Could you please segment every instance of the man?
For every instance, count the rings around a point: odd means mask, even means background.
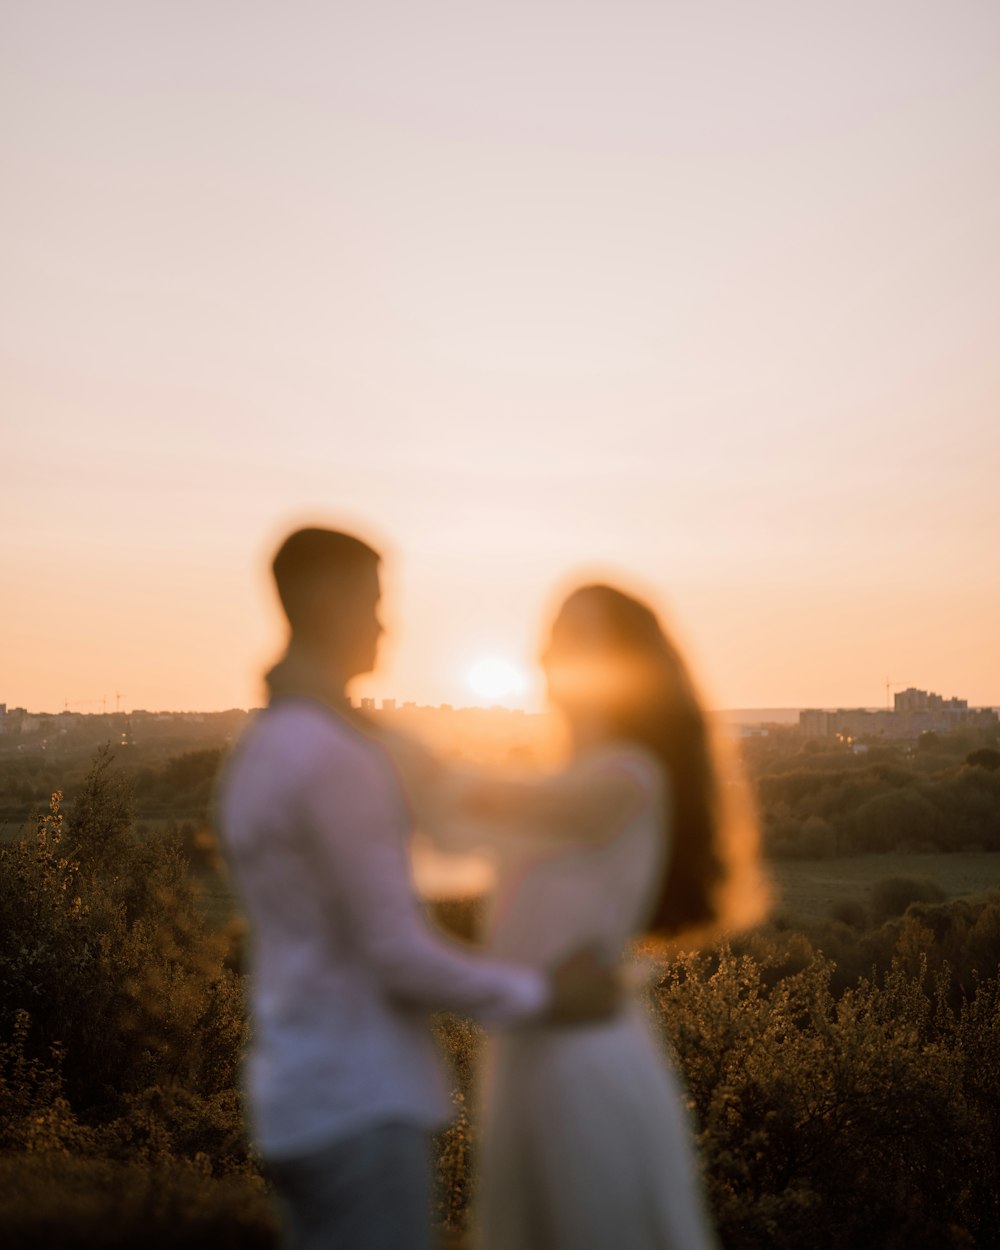
[[[448,1100],[427,1020],[428,1010],[447,1007],[498,1025],[544,1018],[570,1023],[609,1016],[617,1003],[617,979],[581,952],[550,975],[481,958],[435,933],[427,924],[411,885],[408,854],[410,819],[395,773],[382,748],[352,722],[345,690],[350,679],[374,668],[379,637],[379,554],[355,537],[329,530],[304,528],[285,539],[272,568],[292,635],[285,658],[268,674],[271,702],[244,736],[224,777],[220,798],[221,830],[251,924],[253,1038],[247,1072],[254,1135],[268,1166],[283,1214],[286,1245],[293,1250],[421,1250],[430,1243],[428,1133],[448,1119]]]

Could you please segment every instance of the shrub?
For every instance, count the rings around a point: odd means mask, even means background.
[[[853,822],[856,832],[853,849],[869,852],[880,852],[896,850],[903,844],[923,843],[934,844],[939,832],[939,814],[933,804],[915,788],[903,787],[877,794],[863,803],[854,814]]]
[[[834,827],[826,820],[818,816],[809,816],[804,823],[799,834],[799,844],[800,854],[805,858],[829,858],[837,854],[837,836]]]
[[[63,1056],[59,1047],[53,1047],[48,1056],[42,1058],[30,1056],[27,1046],[30,1029],[30,1016],[22,1010],[15,1017],[10,1042],[0,1042],[0,1151],[45,1152],[67,1153],[71,1150],[84,1150],[92,1146],[92,1136],[80,1125],[65,1096],[61,1069]]]
[[[1000,771],[1000,751],[989,747],[984,747],[971,752],[966,758],[966,763],[972,766],[977,766],[992,772]]]
[[[843,899],[831,905],[828,913],[831,918],[854,929],[863,929],[867,923],[868,911],[861,899],[850,899]]]
[[[48,812],[38,816],[31,834],[0,848],[0,1037],[9,1037],[23,1012],[31,1019],[28,1043],[37,1058],[59,1045],[67,1099],[77,1115],[95,1122],[111,1119],[128,1109],[129,1098],[152,1086],[182,1084],[206,1099],[233,1087],[245,1032],[243,983],[224,967],[224,944],[205,924],[184,861],[174,843],[138,839],[133,831],[126,785],[112,773],[110,753],[99,754],[69,818],[64,818],[59,791],[54,795]]]
[[[979,1135],[996,1133],[996,1065],[1000,1057],[1000,1029],[988,1006],[996,992],[991,982],[974,1023],[963,1026],[946,1004],[942,987],[895,964],[881,981],[863,980],[837,1000],[830,990],[830,962],[816,956],[807,967],[768,987],[760,962],[724,948],[718,956],[692,955],[665,968],[656,996],[662,1022],[692,1096],[713,1209],[727,1250],[805,1247],[923,1247],[984,1245],[998,1191],[996,1156],[982,1160]],[[964,1075],[985,1065],[991,1075],[972,1093]],[[962,1027],[975,1031],[975,1042],[964,1043]]]
[[[127,784],[113,772],[110,751],[99,753],[68,816],[58,790],[26,835],[0,847],[0,1093],[0,1215],[5,1247],[49,1245],[89,1247],[146,1245],[271,1246],[275,1232],[255,1160],[248,1147],[236,1083],[246,1030],[242,979],[225,967],[225,943],[208,928],[177,841],[139,838],[135,832]]]
[[[934,972],[947,970],[952,985],[954,1005],[977,992],[978,986],[995,975],[1000,964],[1000,893],[992,891],[977,898],[962,898],[946,903],[912,903],[902,918],[888,922],[874,938],[882,948],[875,953],[876,960],[887,965],[892,954],[906,960],[912,970],[922,961]]]
[[[872,886],[871,897],[871,906],[872,914],[877,923],[904,914],[912,902],[943,902],[946,896],[940,885],[927,877],[892,876],[881,879]]]
[[[262,1182],[240,1176],[214,1179],[201,1160],[170,1159],[153,1169],[140,1160],[122,1161],[37,1152],[20,1156],[0,1156],[0,1222],[5,1250],[175,1250],[274,1250],[277,1241],[275,1223]]]

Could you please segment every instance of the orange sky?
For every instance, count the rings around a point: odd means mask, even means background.
[[[347,523],[386,544],[391,636],[383,674],[357,691],[468,703],[467,668],[484,653],[530,662],[556,591],[595,566],[651,593],[686,643],[713,703],[724,706],[881,704],[886,678],[1000,705],[1000,352],[1000,11],[994,3],[650,4],[449,4],[11,3],[4,6],[0,83],[0,302],[0,701],[48,711],[121,692],[123,708],[219,708],[258,702],[257,674],[281,641],[264,567],[271,548],[289,524],[315,518]]]

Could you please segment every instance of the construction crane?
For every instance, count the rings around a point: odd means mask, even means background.
[[[102,714],[106,714],[107,704],[107,696],[99,698],[74,700],[75,701],[64,700],[64,710],[68,711],[72,708],[77,708],[100,703],[102,706]]]

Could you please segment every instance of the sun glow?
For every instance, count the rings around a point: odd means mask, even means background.
[[[507,701],[524,693],[527,687],[527,678],[522,669],[510,661],[498,656],[491,656],[477,660],[470,668],[467,677],[469,687],[479,698],[493,702]]]

